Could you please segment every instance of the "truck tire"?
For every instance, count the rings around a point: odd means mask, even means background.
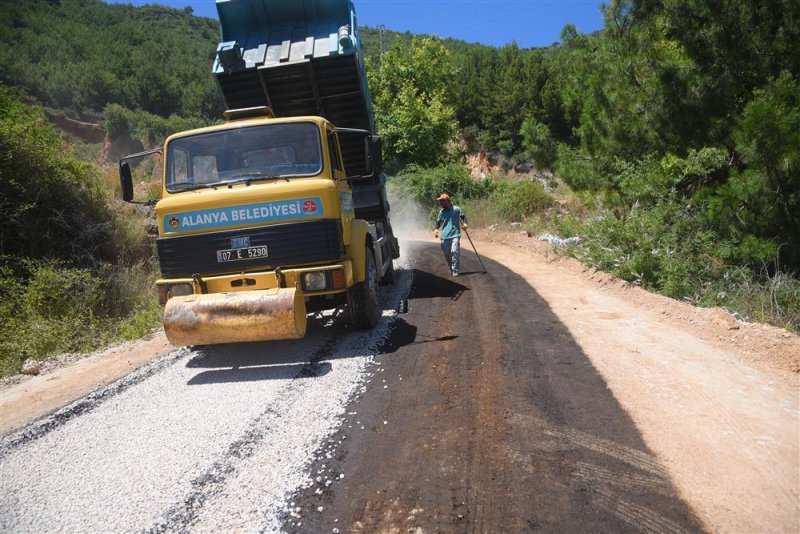
[[[366,257],[365,276],[364,282],[355,284],[347,293],[349,313],[352,324],[357,328],[363,330],[371,329],[377,325],[381,315],[381,311],[379,299],[379,286],[378,273],[372,251],[367,249]]]
[[[390,258],[389,265],[386,271],[380,281],[380,285],[390,285],[394,283],[395,277],[395,273],[393,265],[393,262]]]

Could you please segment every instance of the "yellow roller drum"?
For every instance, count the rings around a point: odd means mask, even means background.
[[[174,346],[195,345],[204,345],[239,342],[291,339],[302,338],[305,334],[307,322],[305,304],[302,293],[295,288],[274,289],[195,295],[171,298],[167,301],[164,312],[164,327],[167,338]]]

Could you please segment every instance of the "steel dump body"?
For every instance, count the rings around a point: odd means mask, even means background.
[[[349,0],[298,1],[276,0],[217,0],[216,4],[221,26],[221,38],[213,68],[213,72],[229,109],[269,106],[277,117],[322,116],[340,128],[362,129],[375,133],[375,123],[354,6]],[[356,215],[369,220],[385,217],[388,207],[384,186],[385,178],[380,172],[370,178],[352,182]],[[339,140],[345,167],[349,176],[367,175],[363,136],[340,135]]]

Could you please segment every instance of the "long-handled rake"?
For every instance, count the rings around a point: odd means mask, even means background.
[[[483,274],[486,274],[487,272],[480,256],[478,253],[476,248],[467,230],[465,229],[464,228],[464,233],[465,233],[483,269]]]

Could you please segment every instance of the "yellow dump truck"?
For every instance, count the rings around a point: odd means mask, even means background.
[[[393,259],[399,257],[399,247],[391,228],[380,149],[371,106],[353,4],[345,0],[286,2],[271,0],[217,0],[222,36],[213,70],[228,107],[223,124],[170,135],[162,147],[128,156],[119,162],[124,200],[133,201],[133,189],[130,162],[153,152],[162,153],[163,171],[162,197],[155,206],[159,232],[157,247],[162,278],[156,283],[164,311],[164,329],[172,345],[189,345],[300,338],[305,335],[308,312],[344,307],[357,328],[373,328],[381,317],[380,284],[393,281]]]

